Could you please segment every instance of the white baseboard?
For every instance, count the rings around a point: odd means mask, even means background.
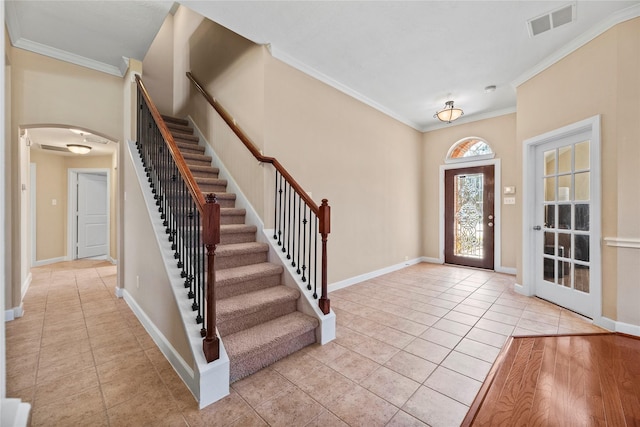
[[[513,275],[516,275],[517,273],[517,269],[515,268],[505,267],[499,266],[499,267],[494,268],[495,272]]]
[[[107,259],[111,264],[116,265],[117,265],[117,260],[109,256],[108,255]]]
[[[605,317],[601,317],[598,319],[594,319],[594,324],[595,324],[609,330],[617,332],[624,333],[629,335],[640,336],[640,325],[635,325],[613,320]]]
[[[32,274],[33,273],[29,272],[22,285],[21,290],[21,300],[23,300],[27,292],[32,281]]]
[[[444,264],[444,262],[442,259],[430,257],[422,257],[419,259],[423,262],[437,264]]]
[[[337,282],[333,283],[328,286],[328,291],[330,292],[345,288],[358,283],[405,268],[409,266],[424,262],[425,258],[417,258],[377,270]]]
[[[22,304],[20,306],[5,310],[5,322],[10,321],[12,321],[23,316],[24,312]]]
[[[4,398],[0,400],[0,412],[2,415],[0,418],[0,426],[25,427],[30,426],[30,416],[31,406],[29,403],[21,402],[21,400],[16,398]]]
[[[33,263],[32,267],[38,267],[55,263],[67,261],[69,260],[68,258],[63,256],[64,257],[58,257],[49,259],[41,260],[37,260]]]
[[[124,296],[124,288],[123,288],[116,286],[115,289],[115,294],[117,298],[123,298]]]

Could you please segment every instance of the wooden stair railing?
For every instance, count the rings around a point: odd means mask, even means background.
[[[292,176],[276,158],[264,156],[251,140],[242,130],[228,112],[208,93],[191,72],[186,72],[187,76],[197,90],[216,111],[249,151],[259,162],[271,164],[275,168],[276,174],[274,221],[274,238],[282,249],[291,264],[302,277],[302,281],[307,283],[307,289],[313,292],[313,298],[317,299],[317,282],[316,278],[318,254],[317,235],[321,235],[321,294],[318,304],[322,312],[327,315],[330,311],[330,302],[327,289],[327,239],[330,232],[330,208],[327,199],[323,199],[320,207],[315,203]]]
[[[136,81],[138,89],[137,146],[164,226],[171,242],[178,268],[182,269],[181,275],[185,280],[185,288],[189,288],[188,295],[193,300],[192,309],[198,312],[196,318],[197,323],[202,323],[203,349],[207,363],[219,359],[219,339],[216,334],[215,259],[216,246],[220,241],[220,206],[213,194],[203,195],[183,156],[174,140],[173,136],[150,97],[140,77],[136,75]],[[203,261],[205,255],[207,266]]]

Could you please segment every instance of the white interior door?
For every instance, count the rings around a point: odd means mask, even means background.
[[[599,144],[593,144],[590,131],[565,136],[536,146],[535,153],[535,227],[534,262],[535,295],[584,315],[593,318],[600,303],[600,251],[599,166]]]
[[[108,210],[109,210],[107,178],[106,174],[78,173],[77,210],[77,258],[83,258],[107,255],[108,251]]]

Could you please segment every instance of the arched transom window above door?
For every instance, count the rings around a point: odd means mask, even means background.
[[[447,154],[445,161],[447,163],[467,162],[494,158],[495,154],[487,142],[481,138],[475,137],[467,137],[458,141],[452,145]]]

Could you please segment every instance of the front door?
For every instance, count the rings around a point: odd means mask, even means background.
[[[594,149],[590,140],[590,131],[568,136],[536,146],[535,153],[535,243],[534,248],[535,264],[534,268],[535,294],[540,297],[589,317],[593,317],[596,304],[594,293],[594,285],[599,287],[599,279],[592,274],[594,263],[599,263],[598,248],[600,238],[593,229],[597,219],[594,215],[593,189],[597,188],[599,178],[593,168]]]
[[[107,255],[108,251],[108,207],[107,174],[78,173],[77,210],[77,258],[82,258],[102,256]]]
[[[494,270],[494,165],[445,170],[445,250],[444,254],[446,263]]]

